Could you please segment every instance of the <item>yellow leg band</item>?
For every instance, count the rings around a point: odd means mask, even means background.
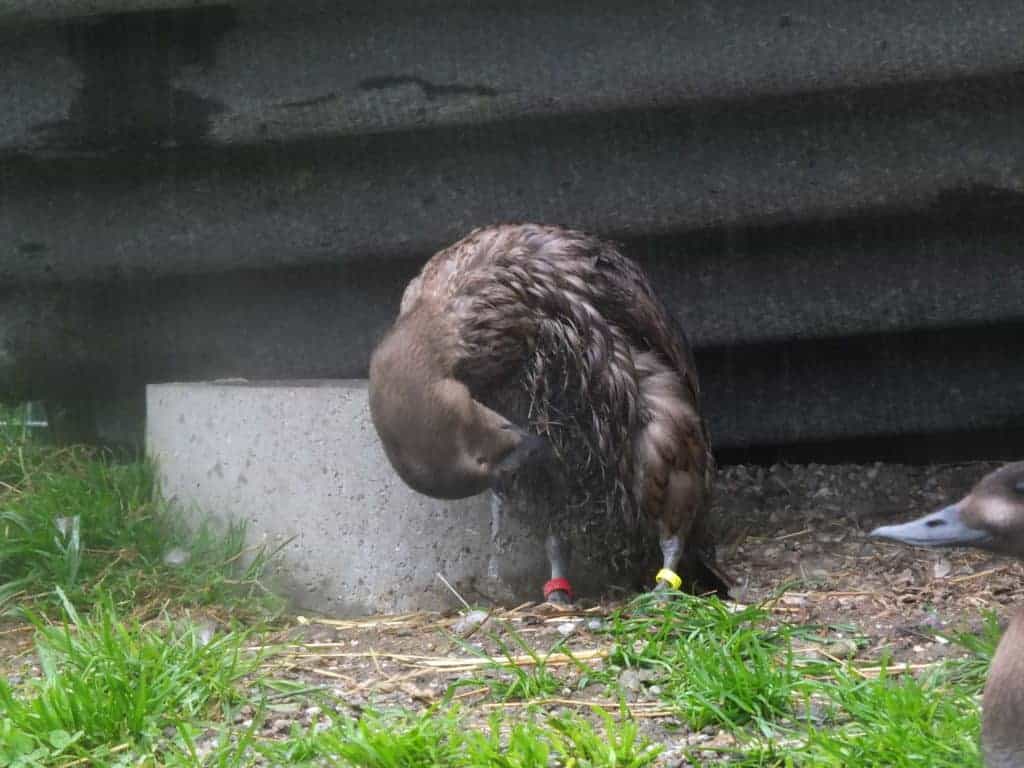
[[[679,590],[682,584],[682,580],[678,574],[671,570],[663,567],[656,575],[656,581],[665,581],[673,590]]]

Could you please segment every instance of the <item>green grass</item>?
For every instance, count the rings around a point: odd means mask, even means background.
[[[455,640],[465,653],[486,660],[490,676],[475,676],[461,680],[449,687],[448,693],[449,697],[462,688],[487,688],[491,700],[504,702],[542,699],[558,694],[565,686],[564,681],[547,665],[546,660],[550,654],[566,651],[559,642],[552,649],[543,654],[534,649],[510,624],[503,623],[503,629],[512,639],[513,645],[508,644],[498,633],[488,632],[484,633],[498,648],[501,653],[499,657],[492,657],[483,650],[460,639]],[[516,648],[524,655],[529,657],[533,663],[525,667],[515,664]]]
[[[485,672],[452,685],[442,701],[426,712],[350,710],[344,700],[300,680],[266,679],[245,646],[264,644],[262,627],[239,631],[238,623],[265,616],[270,600],[260,585],[262,555],[244,568],[243,531],[235,526],[216,535],[208,528],[189,534],[159,499],[152,467],[93,449],[50,447],[11,425],[0,430],[0,611],[32,621],[42,677],[11,684],[0,666],[0,766],[218,766],[287,765],[548,768],[641,768],[655,764],[658,751],[628,712],[624,673],[642,672],[640,697],[669,709],[678,720],[678,738],[707,726],[726,731],[735,741],[684,749],[691,764],[771,767],[980,766],[978,698],[1001,631],[991,614],[979,634],[951,633],[944,639],[967,653],[914,676],[881,659],[882,674],[862,674],[853,663],[837,662],[812,650],[834,639],[836,628],[782,624],[763,605],[736,610],[721,601],[675,593],[641,596],[608,618],[601,631],[610,653],[603,661],[551,666],[548,655],[569,651],[563,639],[541,650],[506,623],[485,634],[493,653],[460,641],[461,653],[486,659]],[[622,703],[618,711],[547,712],[536,703],[591,684],[604,686],[601,698]],[[316,703],[326,721],[269,737],[259,728],[285,699],[298,707]],[[172,620],[185,607],[201,605],[230,611],[232,626],[207,638]],[[479,701],[517,706],[492,711],[486,728],[466,728],[466,717]],[[467,689],[482,689],[482,696],[460,704],[453,697]],[[248,725],[236,724],[242,703],[254,708]],[[172,549],[184,554],[182,563],[164,562]],[[521,654],[533,663],[521,667],[511,662]],[[165,615],[168,622],[141,622]]]
[[[136,622],[123,622],[108,599],[98,603],[91,617],[81,617],[69,602],[64,602],[66,620],[61,627],[47,624],[38,616],[30,616],[37,629],[37,652],[44,675],[16,692],[0,678],[0,765],[46,763],[60,756],[95,759],[111,755],[118,744],[144,748],[159,741],[163,728],[194,719],[210,718],[214,707],[238,702],[240,695],[235,683],[256,668],[257,658],[243,652],[246,633],[219,633],[206,643],[192,627],[178,632],[145,630]]]
[[[996,614],[987,610],[983,615],[984,622],[980,633],[955,632],[948,635],[935,633],[969,653],[968,657],[961,659],[951,659],[946,666],[951,681],[969,689],[981,690],[984,686],[988,670],[1002,634]]]
[[[257,582],[266,557],[258,552],[243,569],[244,530],[235,524],[216,534],[207,524],[190,534],[160,500],[156,491],[153,467],[142,461],[119,462],[111,453],[82,447],[59,448],[38,442],[19,432],[12,437],[10,426],[0,438],[0,614],[25,604],[57,609],[54,589],[59,586],[76,607],[87,607],[102,595],[111,596],[118,604],[139,606],[171,598],[180,605],[227,604],[237,608],[265,597]],[[184,555],[184,563],[165,562],[165,557],[176,548]]]
[[[618,683],[625,670],[645,670],[644,683],[687,725],[696,730],[709,725],[724,729],[737,739],[736,746],[688,750],[692,763],[746,766],[980,766],[978,746],[979,715],[977,699],[999,636],[998,623],[990,615],[981,634],[956,633],[947,638],[970,654],[935,665],[926,675],[914,676],[885,663],[878,677],[865,678],[853,664],[833,661],[812,652],[815,646],[835,637],[825,627],[773,624],[769,612],[759,605],[735,611],[717,599],[674,593],[662,596],[642,595],[609,618],[604,632],[612,643],[608,658],[599,668],[577,663],[578,684],[603,683],[612,699],[628,695]],[[489,659],[492,675],[459,682],[459,686],[487,686],[490,700],[542,700],[569,684],[544,665],[545,654],[529,650],[519,634],[511,633],[514,644],[533,657],[534,665],[523,670],[511,663],[514,647],[491,635],[500,652]],[[473,655],[482,655],[481,649],[469,647]],[[842,627],[848,638],[851,627]]]
[[[653,766],[661,748],[644,737],[624,705],[621,712],[559,713],[493,711],[485,729],[465,728],[467,711],[447,700],[422,713],[368,710],[348,715],[344,701],[295,681],[258,680],[257,659],[244,650],[249,641],[246,632],[220,632],[207,644],[192,630],[149,629],[121,616],[109,598],[103,598],[85,615],[63,601],[64,621],[56,625],[32,613],[43,677],[14,688],[0,680],[0,766],[145,765],[190,766],[321,765],[375,768],[474,766],[604,768]],[[688,750],[693,765],[858,767],[879,766],[981,766],[977,746],[979,677],[964,673],[990,658],[992,625],[980,636],[956,635],[957,641],[977,654],[971,660],[942,663],[920,678],[885,669],[875,678],[866,678],[848,663],[797,664],[792,640],[807,643],[807,627],[770,627],[770,617],[759,608],[733,612],[720,603],[677,595],[662,603],[642,596],[610,620],[606,631],[614,646],[604,668],[579,667],[594,680],[613,680],[629,663],[660,672],[647,682],[662,688],[664,702],[674,707],[684,721],[694,712],[731,732],[738,741],[732,746]],[[267,738],[257,728],[282,696],[319,704],[328,722],[309,726],[293,725],[289,733]],[[504,657],[493,658],[496,670],[528,642],[513,632],[514,644],[498,644]],[[249,726],[228,726],[243,700],[257,708]],[[545,686],[529,689],[519,686],[517,699],[544,698],[552,692]],[[778,660],[775,673],[760,667],[761,653]],[[749,677],[738,676],[742,660],[749,664]],[[813,719],[804,716],[811,699],[816,703]],[[506,697],[513,689],[495,689],[494,698]]]
[[[766,611],[754,606],[736,612],[716,598],[700,598],[673,592],[660,598],[650,593],[635,600],[627,614],[615,615],[607,631],[615,641],[604,675],[605,683],[613,683],[625,668],[648,669],[651,684],[660,687],[665,702],[675,708],[682,720],[696,730],[713,724],[735,729],[750,722],[764,723],[789,714],[800,678],[793,664],[790,628],[768,629]]]
[[[894,678],[884,672],[875,680],[865,680],[847,671],[837,669],[833,679],[822,687],[822,692],[828,694],[833,708],[832,719],[838,723],[834,728],[808,730],[803,764],[820,766],[883,765],[898,768],[905,766],[933,766],[940,768],[959,766],[980,766],[977,738],[979,727],[978,709],[970,690],[949,683],[948,673],[944,670],[920,680],[905,676]]]
[[[491,716],[488,729],[476,730],[464,727],[464,713],[453,707],[418,714],[403,712],[366,712],[358,718],[336,715],[328,727],[321,729],[296,729],[287,740],[272,741],[243,736],[241,741],[225,733],[202,765],[242,766],[252,764],[259,755],[276,765],[313,765],[350,766],[354,768],[472,768],[478,766],[496,766],[500,768],[548,768],[553,765],[581,768],[642,768],[652,765],[661,750],[639,735],[636,724],[630,720],[619,721],[605,714],[598,726],[580,715],[566,714],[543,717],[532,713],[512,723],[498,712]],[[166,764],[197,765],[194,748],[180,746]]]

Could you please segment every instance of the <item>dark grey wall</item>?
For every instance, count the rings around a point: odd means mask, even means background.
[[[335,2],[242,0],[230,5],[92,0],[88,16],[65,0],[0,0],[0,396],[75,400],[136,394],[146,382],[217,377],[362,376],[372,343],[394,315],[403,284],[432,251],[482,223],[530,219],[582,227],[619,239],[650,271],[696,343],[716,445],[723,447],[1024,427],[1024,7],[1004,2],[672,2]]]

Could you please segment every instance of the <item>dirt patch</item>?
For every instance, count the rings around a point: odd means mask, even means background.
[[[34,641],[32,626],[11,620],[0,620],[0,674],[5,674],[8,682],[12,685],[18,685],[22,680],[39,675],[39,668],[33,653]]]
[[[877,525],[908,520],[958,500],[985,474],[999,465],[992,462],[920,467],[888,464],[775,466],[770,468],[739,466],[723,468],[718,482],[717,523],[721,528],[719,558],[739,582],[736,598],[745,603],[767,598],[784,583],[791,586],[777,607],[797,622],[855,625],[873,644],[861,654],[877,657],[885,646],[901,661],[928,660],[942,655],[949,646],[926,641],[931,629],[979,629],[983,610],[992,609],[1005,618],[1007,606],[1020,603],[1022,567],[1016,560],[965,549],[926,550],[867,539],[866,534]]]

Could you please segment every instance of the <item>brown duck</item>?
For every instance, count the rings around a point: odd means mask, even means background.
[[[1024,462],[1017,462],[1003,467],[986,476],[961,500],[936,512],[904,524],[876,528],[870,536],[923,547],[968,546],[1024,558]],[[983,696],[982,747],[987,768],[1024,768],[1024,609],[1013,617],[1000,642],[991,666]]]
[[[404,482],[424,495],[458,499],[488,490],[548,515],[547,553],[552,571],[543,593],[550,602],[567,603],[573,599],[568,577],[573,511],[596,506],[622,514],[631,526],[642,519],[656,525],[664,558],[657,584],[679,587],[681,562],[688,578],[724,592],[729,585],[715,568],[705,525],[714,467],[707,430],[700,411],[697,374],[687,340],[654,293],[644,273],[612,245],[581,232],[527,223],[480,228],[432,257],[405,290],[396,322],[374,351],[370,365],[369,400],[373,421],[391,463]]]

